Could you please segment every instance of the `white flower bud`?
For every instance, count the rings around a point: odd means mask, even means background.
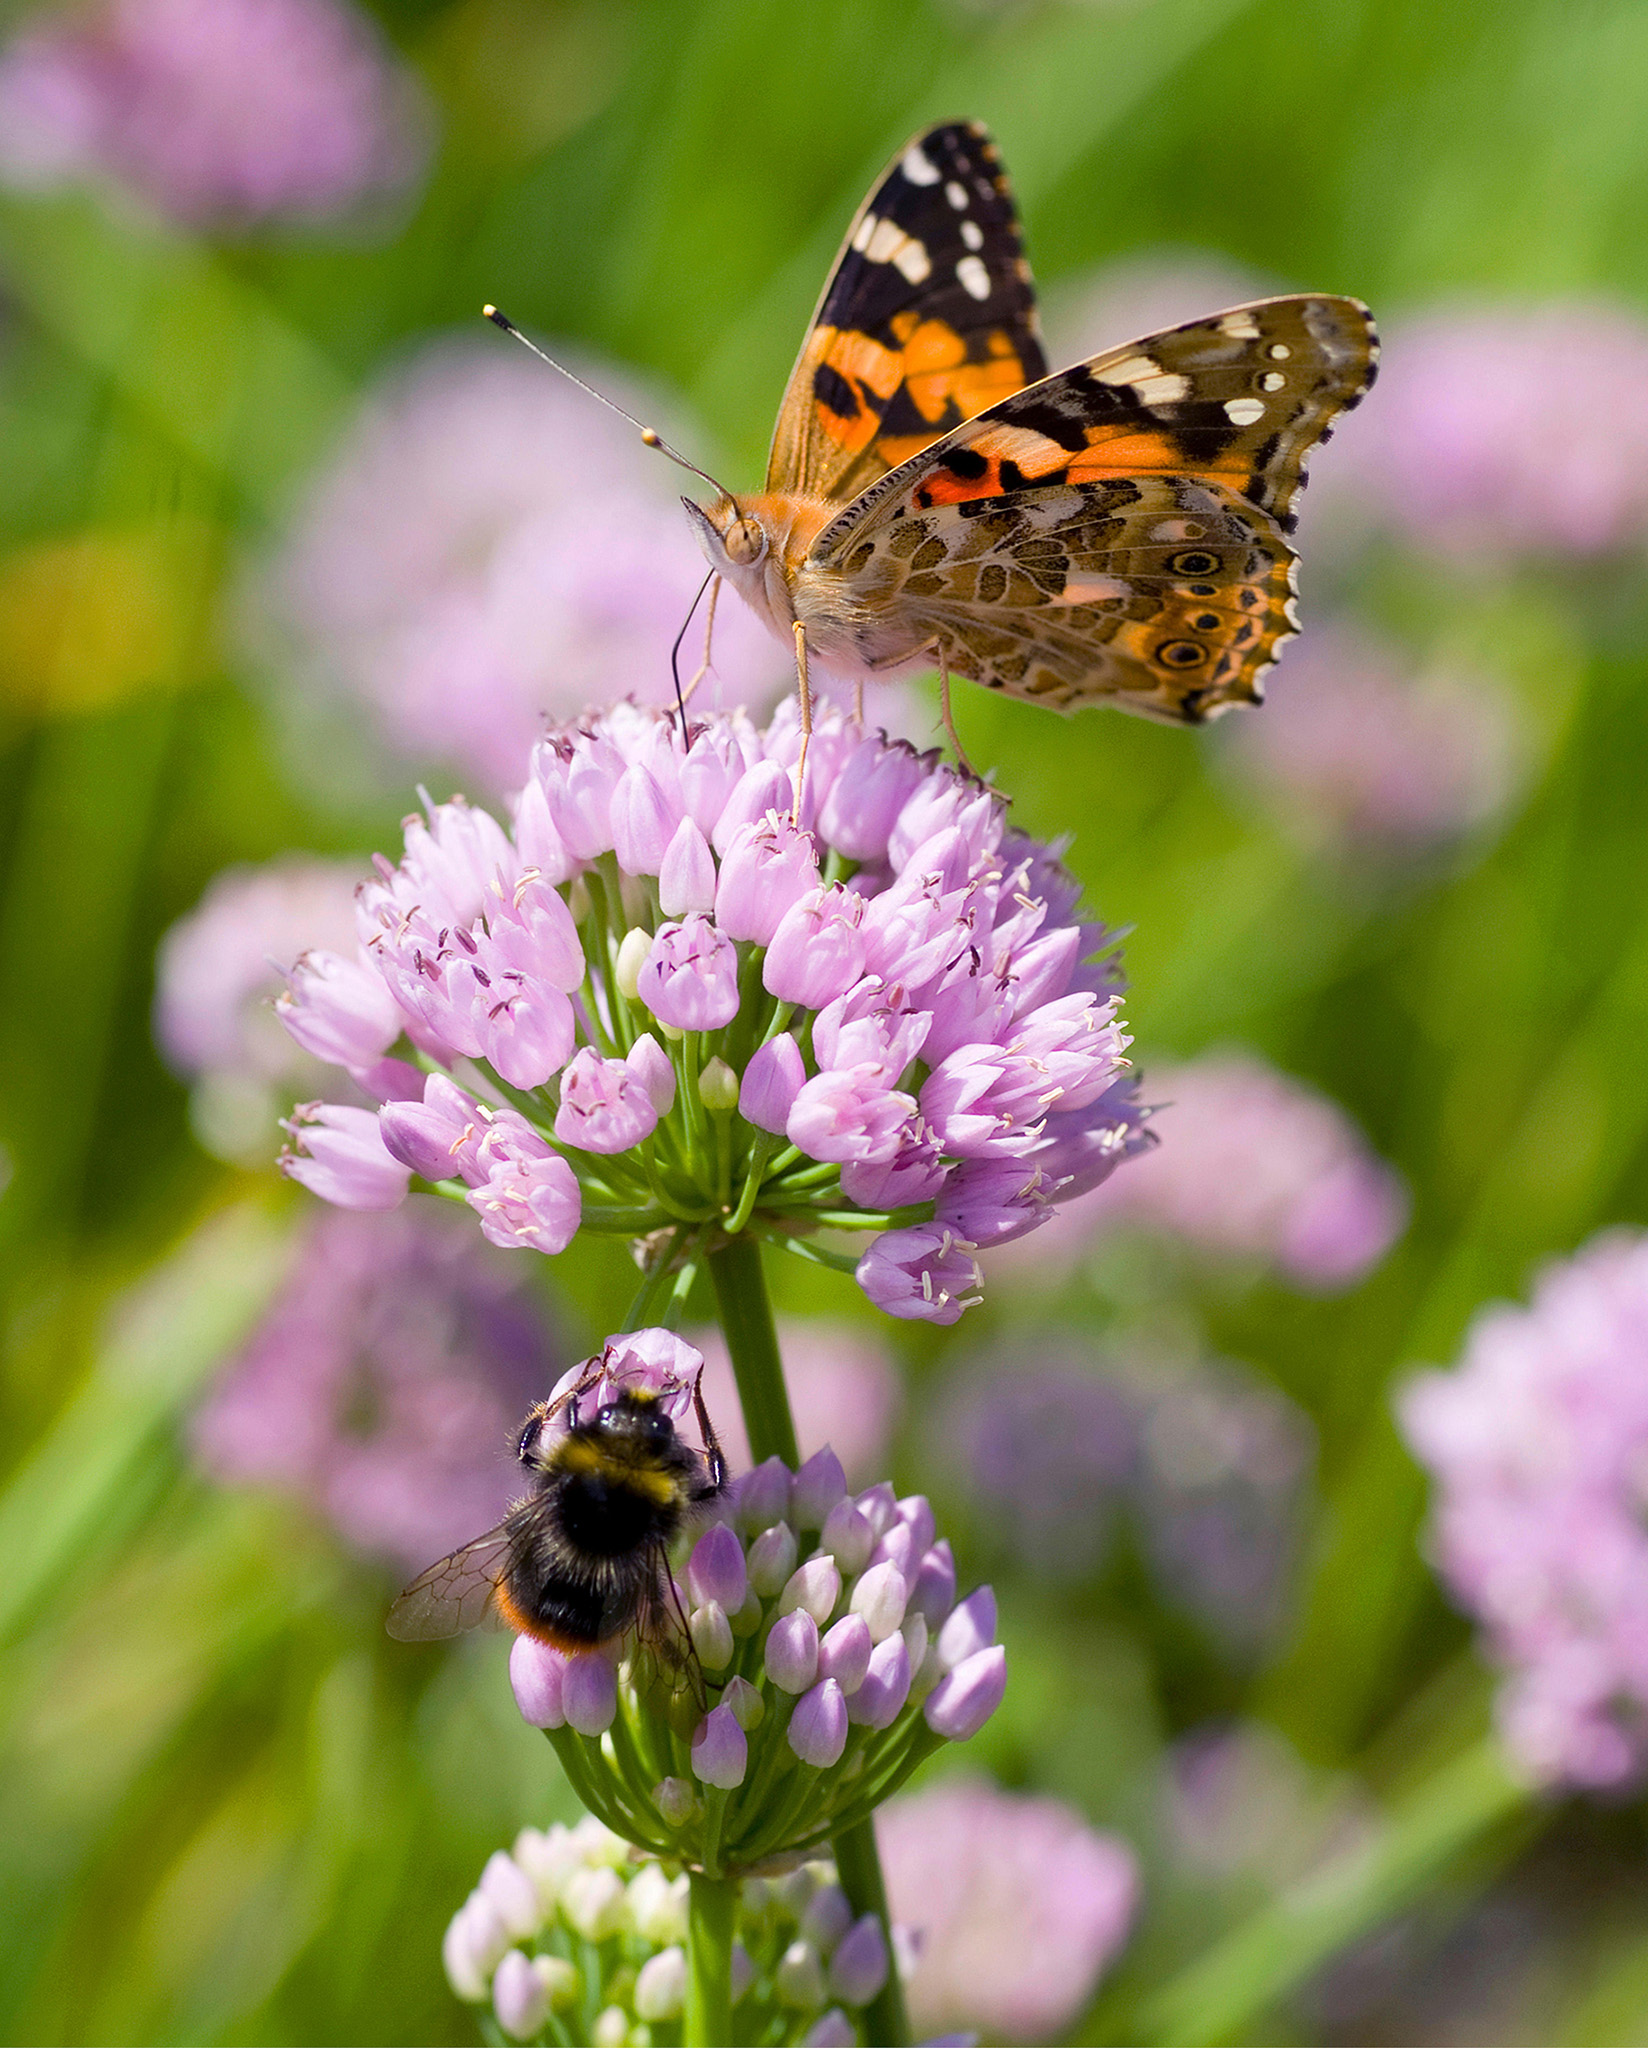
[[[851,1499],[843,1499],[834,1506],[826,1517],[820,1540],[822,1549],[834,1557],[843,1573],[851,1577],[862,1571],[869,1560],[876,1539],[871,1523]]]
[[[727,1616],[718,1602],[711,1601],[693,1611],[688,1622],[691,1639],[703,1668],[712,1672],[720,1671],[732,1662],[735,1647],[732,1629]]]
[[[849,1609],[862,1615],[869,1627],[873,1641],[879,1643],[898,1629],[902,1623],[907,1602],[907,1585],[903,1576],[892,1563],[888,1562],[872,1567],[861,1576],[854,1587]]]
[[[797,1939],[786,1949],[775,1974],[775,1987],[781,2003],[803,2011],[813,2010],[822,2005],[825,1994],[825,1978],[821,1959],[815,1946],[807,1940]]]
[[[561,1909],[569,1924],[588,1941],[599,1942],[622,1930],[625,1923],[626,1887],[615,1869],[604,1868],[579,1870],[570,1877],[563,1888]]]
[[[630,2032],[630,2021],[623,2008],[617,2005],[609,2005],[598,2014],[591,2035],[593,2048],[627,2048]]]
[[[618,988],[627,1000],[634,1001],[637,997],[639,974],[649,955],[652,943],[651,935],[639,927],[634,927],[627,932],[618,949],[615,976]]]
[[[683,1947],[672,1945],[651,1956],[641,1967],[635,1982],[633,2001],[637,2016],[644,2022],[666,2021],[675,2018],[684,2004],[687,1982],[687,1962]]]
[[[841,1575],[834,1558],[825,1555],[812,1558],[800,1565],[788,1579],[779,1597],[777,1613],[780,1617],[802,1609],[810,1614],[821,1630],[828,1624],[842,1591]]]
[[[762,1532],[752,1544],[748,1553],[747,1565],[750,1584],[753,1590],[764,1599],[773,1597],[784,1587],[796,1565],[798,1541],[786,1522],[780,1522]]]

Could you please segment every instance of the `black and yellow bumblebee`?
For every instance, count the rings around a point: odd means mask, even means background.
[[[404,1641],[450,1638],[492,1617],[569,1655],[585,1652],[633,1632],[638,1638],[685,1649],[686,1628],[669,1567],[669,1548],[697,1513],[725,1492],[726,1467],[695,1376],[690,1393],[705,1448],[695,1451],[678,1432],[667,1397],[687,1391],[670,1375],[661,1386],[617,1384],[587,1418],[579,1407],[607,1370],[598,1356],[568,1394],[531,1410],[518,1433],[515,1456],[534,1477],[533,1490],[513,1504],[500,1524],[428,1568],[396,1600],[386,1621],[389,1634]]]

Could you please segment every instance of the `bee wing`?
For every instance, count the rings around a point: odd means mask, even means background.
[[[478,1626],[489,1613],[495,1588],[510,1555],[511,1537],[507,1524],[502,1524],[431,1565],[404,1590],[391,1607],[386,1623],[388,1634],[401,1642],[446,1639]]]

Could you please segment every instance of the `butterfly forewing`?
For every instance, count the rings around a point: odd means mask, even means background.
[[[1045,374],[1033,290],[1013,203],[993,142],[977,123],[945,123],[916,136],[870,193],[848,231],[789,382],[775,429],[766,482],[769,491],[845,499],[996,400]]]
[[[474,1628],[493,1613],[493,1592],[511,1560],[512,1534],[508,1524],[502,1524],[431,1565],[402,1592],[391,1608],[385,1624],[390,1635],[401,1641],[443,1640]]]
[[[1004,399],[880,480],[819,533],[800,575],[824,578],[886,633],[894,619],[910,649],[931,643],[953,671],[994,688],[1068,709],[1103,699],[1160,719],[1197,723],[1238,701],[1258,701],[1262,676],[1293,629],[1291,511],[1309,449],[1370,385],[1377,350],[1370,318],[1356,300],[1305,297],[1258,302],[1105,353]]]

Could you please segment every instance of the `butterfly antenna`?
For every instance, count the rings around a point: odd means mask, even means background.
[[[671,650],[671,665],[679,716],[679,728],[683,749],[687,744],[687,715],[679,671],[679,653],[686,634],[706,590],[717,572],[712,569],[703,580],[684,619]]]
[[[541,360],[567,378],[586,393],[636,427],[644,444],[660,451],[670,460],[689,472],[698,476],[724,497],[732,495],[719,481],[674,449],[658,432],[609,398],[547,352],[528,337],[498,307],[488,304],[482,308],[484,317],[515,339]]]

